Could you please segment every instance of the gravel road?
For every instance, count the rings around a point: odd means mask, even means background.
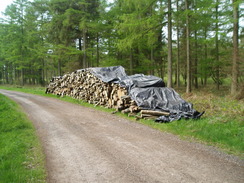
[[[99,182],[123,183],[136,182],[153,182],[174,183],[184,182],[188,183],[195,182],[217,182],[222,183],[227,182],[240,183],[244,183],[244,161],[237,158],[220,152],[214,148],[203,145],[197,143],[184,141],[171,134],[161,132],[140,124],[118,117],[114,115],[51,98],[11,91],[0,90],[0,93],[4,94],[20,104],[34,124],[41,140],[46,157],[46,163],[48,175],[48,182],[53,183],[79,183],[88,182],[92,183]]]

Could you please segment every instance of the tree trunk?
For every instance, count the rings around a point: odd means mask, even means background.
[[[40,85],[41,83],[41,86],[45,86],[45,74],[44,70],[45,66],[45,62],[44,58],[40,60],[42,60],[42,67],[38,70],[40,70],[39,76],[37,77],[39,77],[39,81],[38,81]]]
[[[16,74],[16,69],[15,64],[12,64],[12,84],[16,84],[16,79],[17,81]]]
[[[154,58],[154,51],[152,46],[151,48],[150,56],[151,64],[151,70],[150,71],[151,75],[154,75],[154,67],[155,63]]]
[[[177,19],[177,63],[176,76],[177,74],[176,79],[176,85],[178,89],[180,85],[180,49],[179,34],[179,27],[178,23],[179,25],[178,16]],[[178,13],[179,9],[178,0],[176,0],[177,11]]]
[[[171,12],[171,0],[168,0],[168,76],[167,87],[172,87],[172,27]]]
[[[2,66],[0,73],[0,84],[4,84],[4,70]]]
[[[97,64],[96,62],[97,67],[99,67],[100,56],[99,51],[99,35],[97,32],[97,36],[96,40],[97,44],[96,49],[96,60]]]
[[[197,30],[195,30],[194,33],[195,49],[195,53],[194,64],[194,86],[197,90],[198,86],[198,45],[197,34]],[[195,0],[194,3],[194,11],[196,14],[197,10],[197,0]]]
[[[219,90],[220,82],[219,66],[219,49],[218,36],[219,32],[218,17],[219,19],[218,14],[218,6],[219,0],[216,0],[216,20],[215,18],[216,22],[216,34],[215,38],[216,52],[215,51],[216,57],[215,55],[216,59],[216,82],[217,90]]]
[[[234,25],[233,32],[233,52],[232,69],[232,77],[231,90],[231,94],[234,95],[237,93],[238,81],[238,57],[239,53],[238,46],[238,32],[239,24],[238,26],[239,16],[239,5],[237,4],[237,0],[233,0],[233,14],[234,22],[233,27]]]
[[[189,21],[189,16],[187,12],[186,19],[186,47],[187,63],[187,71],[186,76],[187,74],[187,80],[186,93],[190,93],[191,91],[191,69],[190,54],[190,36]],[[188,0],[185,0],[185,10],[188,11]]]
[[[87,30],[83,29],[83,68],[86,68],[87,66],[86,53],[86,31]]]
[[[205,43],[204,48],[205,52],[204,50],[204,57],[205,61],[204,66],[204,86],[208,85],[207,84],[207,69],[205,63],[206,65],[208,55],[207,51],[208,47],[207,48],[207,43]],[[207,40],[207,30],[205,27],[205,29],[204,35],[205,33],[204,37],[205,35],[205,40]]]
[[[9,64],[9,84],[13,84],[13,72],[14,68],[13,70],[13,64],[11,64],[13,63]]]
[[[194,85],[197,90],[198,86],[198,69],[197,71],[198,63],[198,51],[197,47],[198,49],[197,35],[197,31],[195,31],[195,51],[194,66]]]
[[[58,60],[58,75],[61,76],[61,61],[59,57]]]
[[[133,58],[132,47],[130,50],[130,75],[134,74],[133,73]]]
[[[20,83],[22,87],[24,84],[24,69],[22,67],[21,72],[21,83]]]
[[[8,71],[9,69],[7,63],[5,66],[5,78],[6,84],[9,84],[9,80],[8,73],[9,75]]]
[[[82,51],[82,40],[81,42],[82,38],[79,38],[78,41],[79,41],[78,46],[79,46],[79,50]],[[79,60],[80,66],[84,67],[83,66],[83,60],[82,55],[79,55]]]

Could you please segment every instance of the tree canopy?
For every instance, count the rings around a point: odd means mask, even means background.
[[[101,0],[16,0],[7,7],[0,22],[0,84],[38,84],[45,85],[52,76],[63,75],[64,73],[87,67],[108,66],[120,65],[124,66],[129,74],[142,73],[160,76],[168,83],[168,87],[181,86],[186,85],[186,92],[191,92],[191,86],[196,88],[200,85],[204,86],[210,82],[215,83],[217,90],[226,81],[230,80],[231,91],[234,95],[243,85],[243,49],[244,33],[243,24],[238,24],[243,18],[241,0],[226,1],[222,0],[117,0],[110,1]]]

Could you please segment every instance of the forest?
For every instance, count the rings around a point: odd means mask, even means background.
[[[45,86],[53,76],[59,76],[82,68],[93,67],[100,67],[120,65],[124,67],[128,74],[142,73],[161,77],[166,82],[168,87],[184,87],[186,93],[190,93],[192,89],[212,85],[219,91],[222,85],[227,85],[231,94],[235,94],[243,88],[244,74],[243,64],[244,52],[244,40],[243,15],[241,0],[16,0],[7,7],[0,21],[0,84],[27,85],[40,85]]]

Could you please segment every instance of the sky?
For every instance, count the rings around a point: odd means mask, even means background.
[[[0,13],[1,11],[0,17],[3,17],[2,12],[4,12],[7,6],[8,5],[13,4],[11,3],[15,0],[0,0]]]
[[[14,0],[0,0],[0,10],[1,14],[0,12],[0,17],[3,17],[2,12],[4,12],[7,6],[8,5],[12,4]],[[113,2],[113,0],[108,0],[109,2]]]

